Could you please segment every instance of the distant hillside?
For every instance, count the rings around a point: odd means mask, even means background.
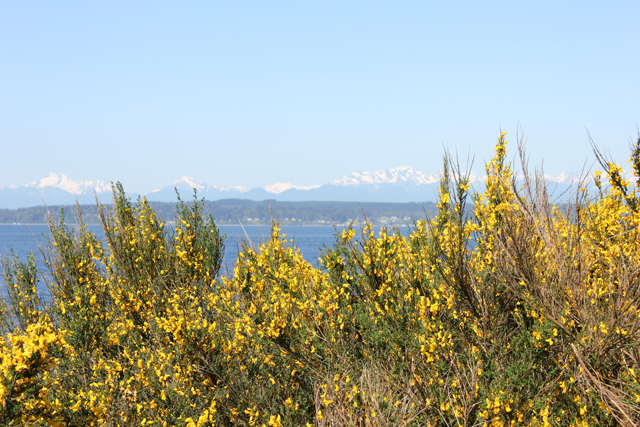
[[[256,201],[240,199],[225,199],[216,201],[205,201],[204,210],[206,214],[211,214],[218,225],[235,224],[252,225],[269,224],[273,213],[274,219],[284,225],[320,225],[343,224],[351,222],[363,223],[364,215],[376,225],[396,225],[409,224],[418,219],[424,219],[425,215],[432,216],[436,213],[436,204],[431,202],[417,203],[339,202],[285,202],[272,200]],[[46,223],[47,208],[43,206],[17,209],[0,209],[0,223],[9,224],[13,223],[32,224]],[[150,202],[159,216],[169,223],[175,217],[175,203]],[[95,205],[80,205],[84,221],[89,224],[98,224],[97,208]],[[75,206],[49,206],[49,211],[57,218],[64,207],[66,222],[75,222]]]

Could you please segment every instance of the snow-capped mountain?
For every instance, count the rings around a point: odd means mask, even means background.
[[[19,187],[10,186],[4,187],[0,185],[0,208],[11,209],[23,207],[49,205],[68,205],[75,204],[77,199],[80,204],[95,203],[96,194],[103,203],[111,200],[111,183],[104,181],[75,181],[62,174],[49,173],[49,175],[41,179]]]
[[[429,175],[406,166],[401,166],[385,170],[355,172],[321,185],[305,186],[298,186],[291,183],[277,183],[260,188],[232,187],[223,187],[212,185],[184,176],[165,187],[146,194],[147,200],[163,202],[176,202],[175,188],[183,200],[189,200],[196,188],[198,198],[204,198],[209,201],[224,199],[239,199],[258,200],[273,199],[281,201],[347,201],[370,202],[423,202],[436,200],[439,183],[440,172]],[[62,174],[51,173],[43,179],[18,187],[0,187],[0,208],[13,208],[48,205],[65,205],[74,204],[76,199],[81,203],[95,203],[95,193],[102,202],[111,202],[111,183],[104,181],[75,181]],[[561,194],[572,185],[576,185],[581,175],[574,173],[564,173],[554,176],[544,175],[553,194]],[[473,174],[469,176],[473,190],[482,191],[486,177]]]
[[[560,184],[570,184],[580,179],[580,175],[573,173],[568,173],[564,172],[555,176],[545,174],[545,178],[548,182],[552,182]]]
[[[437,190],[438,174],[428,175],[414,170],[406,165],[390,169],[376,171],[355,172],[351,174],[321,185],[303,186],[279,182],[260,188],[249,189],[245,187],[218,187],[196,181],[188,177],[183,177],[171,185],[147,194],[147,198],[151,201],[175,201],[175,187],[183,198],[191,195],[196,188],[198,197],[203,197],[207,200],[215,200],[231,198],[239,198],[253,200],[273,199],[283,201],[349,201],[372,202],[402,202],[435,200]]]
[[[429,185],[438,182],[439,178],[439,174],[427,175],[421,172],[415,171],[411,168],[407,166],[401,166],[385,170],[381,170],[373,172],[355,172],[350,175],[343,176],[342,178],[330,182],[330,185],[343,186],[352,186],[378,184],[400,184]]]
[[[243,194],[250,190],[245,187],[221,187],[197,181],[184,175],[183,177],[175,181],[170,185],[146,194],[147,199],[153,201],[174,202],[176,199],[176,188],[183,199],[188,200],[193,194],[195,188],[199,199],[203,197],[207,200],[215,200],[227,198],[241,198]]]
[[[297,186],[290,183],[281,183],[277,182],[277,183],[264,187],[265,190],[270,193],[279,194],[283,192],[291,189],[302,190],[310,190],[321,187],[320,185],[308,186]]]
[[[56,174],[51,172],[48,176],[43,178],[39,181],[35,181],[24,186],[42,190],[46,190],[48,188],[57,188],[72,194],[75,195],[82,195],[89,194],[93,195],[94,191],[98,194],[111,191],[111,183],[106,181],[73,181],[63,174]]]
[[[250,190],[248,188],[240,186],[232,187],[221,187],[200,182],[186,176],[184,176],[176,181],[174,181],[171,185],[172,188],[176,187],[179,189],[183,188],[186,189],[188,188],[206,192],[211,191],[219,191],[223,192],[227,191],[232,192],[238,192],[242,193]],[[157,190],[151,193],[161,191]]]

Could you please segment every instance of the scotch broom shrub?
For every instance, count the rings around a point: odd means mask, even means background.
[[[14,256],[2,261],[7,297],[1,301],[0,422],[13,425],[354,426],[537,426],[640,425],[639,345],[640,325],[640,140],[631,149],[632,182],[619,166],[597,153],[605,175],[594,173],[595,191],[584,180],[576,185],[572,196],[554,204],[541,173],[529,174],[523,146],[517,146],[524,180],[519,180],[507,159],[505,134],[500,134],[494,156],[486,166],[486,190],[473,193],[468,176],[451,157],[445,157],[436,217],[416,222],[407,237],[392,228],[375,233],[369,224],[357,234],[352,227],[336,233],[334,245],[324,248],[317,268],[306,262],[274,223],[269,240],[257,247],[243,244],[232,276],[219,275],[224,243],[212,218],[202,216],[202,202],[178,203],[174,225],[168,228],[143,198],[133,204],[116,184],[112,208],[98,207],[106,241],[101,241],[82,224],[73,230],[61,221],[50,223],[52,238],[44,253],[50,276],[50,300],[42,300],[35,289],[40,278],[32,254],[24,263]]]

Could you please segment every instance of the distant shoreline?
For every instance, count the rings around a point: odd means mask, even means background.
[[[321,227],[346,227],[350,225],[349,223],[321,224],[307,223],[277,222],[281,226]],[[230,223],[221,223],[215,222],[216,226],[227,226],[250,227],[261,227],[270,226],[272,223],[254,223],[250,224]],[[412,226],[414,223],[388,223],[372,222],[372,225],[377,227],[380,226],[392,227],[401,226]],[[49,225],[46,223],[0,223],[0,226],[44,226]],[[351,224],[355,227],[363,227],[365,224],[361,222]],[[70,226],[79,225],[76,222],[65,222],[65,224]],[[97,223],[85,223],[85,225],[92,226],[101,226]],[[173,225],[173,223],[166,222],[165,225]]]
[[[416,221],[435,216],[438,210],[434,202],[414,203],[338,202],[290,202],[254,201],[239,199],[227,199],[216,201],[204,201],[202,211],[205,216],[211,215],[216,225],[269,226],[273,219],[283,226],[346,226],[352,223],[357,226],[363,226],[367,221],[377,226],[400,226],[411,225]],[[61,210],[64,210],[65,223],[72,224],[77,223],[76,217],[77,213],[76,206],[52,206],[15,209],[0,209],[0,225],[26,225],[47,224],[48,217],[52,214],[55,221],[59,220]],[[158,217],[169,225],[175,217],[176,204],[149,202]],[[80,205],[84,224],[99,225],[100,219],[97,205]]]

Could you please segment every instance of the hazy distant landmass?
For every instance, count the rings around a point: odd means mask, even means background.
[[[435,201],[439,181],[437,174],[429,175],[416,171],[405,165],[387,170],[371,172],[355,172],[323,185],[300,186],[289,183],[275,183],[262,188],[230,187],[222,187],[184,177],[171,184],[145,194],[146,200],[158,202],[172,202],[176,200],[176,190],[189,197],[196,189],[199,196],[211,201],[230,199],[294,201],[348,201],[371,202],[399,202],[403,203],[429,201]],[[62,174],[50,173],[47,177],[22,186],[14,187],[0,186],[0,208],[7,209],[47,205],[72,205],[76,200],[81,204],[92,204],[96,197],[103,202],[111,202],[111,183],[106,181],[75,181]]]
[[[432,202],[415,203],[341,202],[294,202],[270,200],[256,201],[241,199],[226,199],[204,202],[204,214],[211,214],[218,225],[260,225],[269,224],[272,218],[284,225],[335,225],[353,223],[363,224],[365,215],[374,225],[401,225],[410,224],[417,220],[434,216],[437,211],[436,204]],[[5,224],[19,223],[24,224],[41,224],[47,222],[48,211],[57,219],[64,208],[65,222],[75,223],[76,206],[67,205],[65,206],[43,206],[14,209],[0,209],[0,223]],[[168,223],[175,218],[175,203],[161,202],[149,202],[159,216]],[[97,205],[80,205],[83,219],[87,224],[98,224]]]
[[[292,202],[291,206],[298,206],[293,202],[303,202],[305,206],[321,206],[313,203],[329,203],[336,208],[339,204],[360,202],[372,206],[395,205],[420,206],[424,203],[436,202],[439,184],[439,173],[428,175],[405,166],[372,172],[356,172],[325,184],[309,186],[297,186],[290,183],[276,183],[263,188],[227,187],[220,187],[197,181],[187,177],[183,177],[169,185],[143,195],[149,202],[163,202],[171,204],[176,200],[176,190],[185,198],[191,197],[196,189],[199,198],[222,202],[221,207],[229,200],[254,201],[258,207],[265,200],[271,200],[279,203]],[[75,181],[62,174],[51,174],[43,179],[18,187],[0,186],[0,209],[15,209],[31,207],[74,205],[76,201],[82,205],[89,205],[95,203],[96,198],[103,203],[110,203],[112,198],[112,183],[104,181]],[[551,190],[555,190],[558,195],[577,181],[577,175],[572,173],[564,173],[557,176],[546,176]],[[482,191],[484,187],[484,178],[472,174],[470,180],[472,191]],[[288,212],[282,218],[308,221],[302,215]],[[339,218],[357,218],[352,211],[345,217],[340,213]],[[247,214],[247,218],[261,218],[252,214]],[[127,193],[133,200],[139,195]],[[390,214],[402,218],[407,215]],[[219,212],[224,216],[229,210]],[[323,217],[316,220],[330,220]]]

